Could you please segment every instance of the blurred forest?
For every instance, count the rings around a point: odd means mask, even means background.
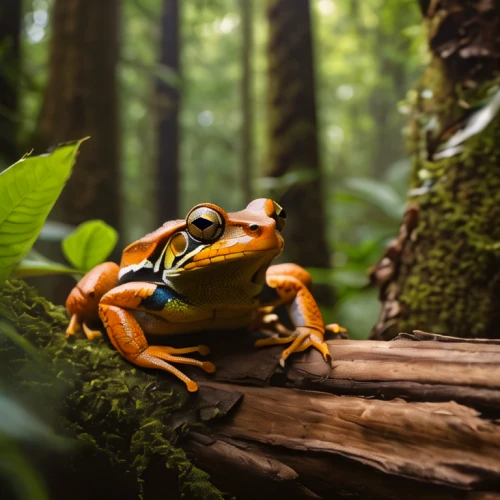
[[[285,234],[287,258],[308,267],[317,283],[333,286],[336,306],[324,305],[325,320],[347,325],[353,338],[366,338],[380,311],[376,288],[369,286],[368,271],[397,232],[404,211],[410,170],[404,135],[412,89],[428,59],[420,10],[415,0],[313,0],[309,3],[301,0],[65,0],[2,0],[0,7],[0,168],[8,166],[34,147],[37,154],[58,143],[89,135],[71,179],[40,238],[47,240],[61,239],[73,226],[88,219],[102,218],[121,232],[121,246],[140,237],[167,220],[184,217],[194,204],[210,201],[229,211],[241,210],[251,198],[267,196],[282,202],[290,217]]]

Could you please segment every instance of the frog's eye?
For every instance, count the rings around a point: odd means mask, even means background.
[[[283,229],[285,225],[286,219],[286,213],[284,209],[279,205],[275,202],[273,202],[274,206],[274,214],[273,218],[275,219],[276,223],[276,229],[281,232]]]
[[[204,206],[200,206],[194,208],[188,215],[186,219],[187,225],[187,230],[192,237],[203,242],[212,242],[218,239],[222,235],[224,227],[224,219],[217,211],[212,208]]]

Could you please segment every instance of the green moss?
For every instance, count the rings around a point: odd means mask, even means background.
[[[399,276],[396,286],[399,290],[399,300],[403,307],[397,331],[419,329],[465,337],[490,335],[495,332],[487,332],[492,317],[496,314],[500,268],[500,119],[498,115],[486,129],[466,141],[464,151],[459,155],[438,161],[421,161],[417,167],[424,170],[427,183],[431,186],[427,192],[409,199],[419,205],[419,223],[404,253]],[[474,95],[472,90],[463,91],[462,95],[472,102],[480,102],[488,92],[482,86]],[[413,178],[413,188],[422,186],[422,176],[415,172]]]
[[[137,370],[120,356],[105,338],[92,343],[86,340],[65,341],[64,334],[68,321],[64,308],[56,307],[37,295],[36,291],[21,281],[14,280],[7,283],[0,296],[0,315],[7,319],[40,353],[39,363],[34,363],[22,348],[3,336],[0,328],[0,357],[1,373],[15,392],[25,400],[37,413],[41,413],[54,422],[57,432],[74,438],[92,454],[107,461],[109,467],[121,466],[125,473],[133,474],[140,482],[152,461],[161,461],[178,479],[178,489],[182,498],[205,499],[223,499],[223,494],[211,484],[207,474],[193,466],[181,448],[174,444],[179,436],[172,423],[172,417],[178,417],[180,411],[188,413],[196,404],[196,398],[190,397],[182,384],[170,379],[166,381],[157,372]],[[167,497],[173,485],[160,483]]]

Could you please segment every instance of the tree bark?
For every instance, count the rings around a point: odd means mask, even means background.
[[[158,129],[158,169],[157,198],[159,202],[157,210],[157,224],[161,225],[167,221],[179,219],[179,195],[180,187],[179,164],[179,145],[180,137],[178,119],[179,121],[180,94],[179,89],[171,83],[160,80],[157,85],[157,99],[159,104]],[[161,64],[178,75],[180,70],[179,0],[163,0],[163,6],[160,57]]]
[[[90,136],[90,140],[80,155],[78,164],[53,210],[52,218],[75,225],[90,219],[102,219],[115,228],[120,227],[120,207],[119,136],[116,77],[119,49],[120,0],[56,0],[52,12],[52,36],[50,48],[49,79],[39,120],[40,145],[45,148],[64,142]]]
[[[288,173],[297,172],[297,179],[279,199],[288,214],[286,232],[287,244],[284,251],[285,259],[306,266],[325,268],[330,266],[330,257],[325,235],[325,222],[318,146],[312,35],[311,30],[310,9],[309,0],[269,0],[267,13],[269,25],[268,60],[268,130],[269,142],[268,175],[279,178]],[[303,173],[314,178],[301,179]]]
[[[411,144],[413,159],[412,183],[408,200],[408,208],[397,239],[388,248],[384,256],[372,271],[372,281],[379,285],[382,307],[379,319],[371,334],[372,339],[388,339],[400,332],[418,328],[461,337],[500,337],[500,189],[500,171],[498,167],[500,136],[500,119],[497,103],[500,98],[497,87],[500,64],[498,33],[500,22],[499,2],[465,1],[420,2],[428,34],[432,60],[416,92],[411,130]],[[478,121],[482,124],[474,130]]]
[[[140,491],[145,499],[182,498],[223,499],[233,494],[242,499],[267,498],[329,499],[355,495],[363,498],[458,499],[498,498],[500,488],[500,342],[446,338],[418,331],[391,342],[328,340],[334,366],[330,369],[319,353],[310,350],[287,361],[284,371],[278,363],[283,347],[253,349],[254,335],[232,332],[168,338],[168,344],[176,347],[205,342],[218,369],[212,376],[184,368],[200,385],[199,393],[190,395],[170,373],[139,369],[125,361],[105,339],[93,344],[83,339],[71,343],[64,340],[66,315],[40,298],[19,281],[13,281],[0,296],[0,311],[24,337],[40,349],[41,359],[27,357],[19,342],[13,343],[2,336],[0,373],[16,396],[55,424],[57,431],[76,438],[82,446],[69,455],[57,454],[49,460],[40,450],[33,458],[42,467],[53,499],[66,498],[69,490],[74,500],[111,496],[134,499]],[[84,480],[97,474],[102,483]]]
[[[20,59],[21,5],[20,0],[4,0],[0,6],[0,169],[19,160],[18,137],[19,111],[18,107],[19,99]]]

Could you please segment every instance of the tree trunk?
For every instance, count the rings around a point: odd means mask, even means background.
[[[499,94],[497,90],[500,65],[497,34],[500,27],[500,7],[498,2],[469,1],[431,2],[422,0],[420,4],[428,31],[432,60],[417,90],[414,105],[414,118],[411,124],[413,165],[412,180],[408,208],[397,240],[390,245],[382,259],[372,272],[372,280],[379,285],[382,307],[379,319],[371,334],[373,339],[388,339],[400,332],[418,328],[461,337],[500,337],[500,171],[498,167],[500,136]]]
[[[50,219],[75,226],[90,219],[101,219],[119,230],[121,209],[120,204],[119,135],[117,81],[117,68],[119,53],[120,0],[55,0],[50,21],[52,29],[49,65],[49,77],[39,118],[39,125],[33,140],[35,148],[41,152],[60,143],[90,136],[91,138],[79,154],[78,162],[66,186],[51,212]],[[63,303],[74,282],[70,277],[54,277],[50,282],[41,278],[30,279],[54,303]],[[57,261],[64,261],[59,241],[39,241],[35,247],[43,254]],[[113,253],[111,258],[119,260],[119,254]]]
[[[240,0],[240,9],[242,21],[242,62],[241,97],[242,120],[241,129],[241,184],[242,192],[245,204],[248,204],[253,198],[252,190],[253,172],[253,151],[254,147],[253,134],[253,71],[252,67],[253,47],[253,0]]]
[[[5,167],[19,160],[18,139],[18,128],[19,118],[18,114],[20,67],[21,4],[20,0],[4,0],[0,6],[0,171]]]
[[[180,188],[179,177],[179,121],[180,94],[178,88],[171,83],[160,80],[157,86],[157,97],[159,105],[158,128],[158,173],[157,196],[158,204],[157,211],[158,215],[157,224],[161,225],[167,221],[179,219],[179,192]],[[160,64],[179,75],[180,67],[179,0],[163,0],[162,28],[160,54]]]
[[[90,219],[101,219],[118,229],[120,224],[120,184],[116,72],[118,59],[118,35],[120,19],[120,0],[55,0],[52,16],[52,36],[50,48],[49,78],[39,121],[42,147],[50,147],[59,143],[92,136],[80,154],[78,164],[54,208],[51,217],[60,221],[75,225]]]
[[[253,349],[254,335],[231,332],[169,337],[167,344],[178,347],[204,342],[211,348],[210,359],[216,363],[217,373],[208,375],[195,368],[188,372],[201,386],[198,394],[188,394],[182,384],[166,372],[139,369],[125,361],[105,339],[90,344],[86,339],[65,342],[63,333],[68,321],[64,312],[38,297],[20,281],[12,281],[0,295],[0,312],[24,337],[23,342],[1,335],[0,373],[15,397],[53,422],[58,433],[74,437],[81,446],[59,451],[38,450],[32,457],[44,473],[53,500],[71,495],[72,499],[117,497],[129,500],[142,493],[145,500],[165,498],[220,499],[236,495],[240,499],[327,499],[356,496],[371,499],[465,499],[498,498],[500,487],[500,341],[441,337],[419,331],[390,342],[332,340],[327,342],[334,361],[331,369],[317,351],[309,350],[288,360],[284,370],[278,365],[283,346]],[[27,339],[40,349],[40,357],[22,348]],[[0,321],[0,334],[6,325]]]
[[[282,179],[285,174],[296,173],[297,179],[279,199],[287,213],[285,259],[307,266],[325,268],[330,266],[330,257],[325,235],[325,223],[318,147],[313,50],[309,0],[269,0],[267,13],[269,24],[268,61],[268,100],[269,144],[268,175]]]

